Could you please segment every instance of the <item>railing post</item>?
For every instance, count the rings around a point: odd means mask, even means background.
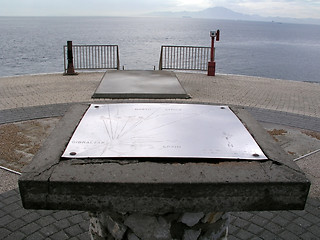
[[[120,64],[119,53],[119,49],[118,45],[116,46],[117,52],[117,70],[120,70]]]
[[[163,46],[161,46],[160,58],[159,65],[159,70],[162,70],[162,66],[163,56],[162,57],[163,53]]]
[[[215,76],[215,70],[216,66],[215,59],[215,50],[214,45],[215,37],[217,41],[219,41],[220,33],[220,31],[218,30],[216,31],[212,31],[210,32],[211,40],[211,47],[210,62],[208,62],[208,76]]]
[[[73,60],[72,42],[73,41],[67,41],[67,54],[68,64],[67,71],[66,75],[75,75],[77,74],[74,69]]]

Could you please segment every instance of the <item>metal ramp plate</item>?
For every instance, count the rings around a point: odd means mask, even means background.
[[[91,105],[80,122],[69,143],[62,157],[67,158],[135,158],[170,158],[197,159],[201,158],[224,159],[265,160],[266,156],[235,114],[226,106],[219,106],[192,104],[141,103],[124,103],[120,104],[95,104]]]
[[[127,71],[107,71],[103,77],[98,87],[92,97],[93,98],[147,98],[151,99],[174,98],[189,98],[188,94],[185,91],[178,80],[176,76],[173,72],[165,71],[145,71],[129,70]]]

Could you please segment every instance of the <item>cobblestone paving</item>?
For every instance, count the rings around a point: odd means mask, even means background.
[[[194,102],[201,101],[222,104],[235,105],[279,111],[313,117],[320,118],[320,84],[316,83],[310,83],[245,76],[229,75],[218,75],[214,77],[209,77],[204,74],[188,73],[183,73],[177,72],[177,76],[182,85],[193,98],[185,101]],[[96,73],[84,73],[74,76],[64,76],[61,74],[31,75],[20,77],[10,77],[0,78],[0,110],[17,108],[65,103],[96,101],[100,100],[92,100],[91,98],[104,73]]]
[[[16,189],[7,192],[0,195],[0,203],[1,207],[0,214],[0,239],[15,240],[26,239],[30,240],[33,239],[37,240],[44,239],[54,239],[56,240],[73,239],[89,240],[88,230],[89,224],[88,218],[89,220],[88,214],[84,212],[70,211],[27,210],[22,207],[20,196],[18,190]]]
[[[22,207],[19,193],[17,189],[0,194],[0,239],[13,240],[28,239],[26,240],[38,239],[48,239],[59,240],[70,239],[89,240],[88,232],[89,218],[87,212],[70,211],[32,210],[27,210]],[[315,199],[308,199],[306,207],[304,211],[273,211],[251,212],[237,212],[231,213],[231,222],[229,228],[229,240],[266,239],[282,239],[287,240],[304,239],[315,240],[319,239],[320,233],[320,201]]]

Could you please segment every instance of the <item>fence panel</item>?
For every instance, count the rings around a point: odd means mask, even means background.
[[[73,61],[74,69],[79,70],[102,69],[120,69],[119,50],[118,45],[72,45],[73,55]],[[64,46],[64,68],[66,73],[67,67],[67,46]]]
[[[165,69],[188,70],[193,70],[208,71],[208,63],[210,60],[210,52],[211,48],[209,47],[182,46],[162,46],[161,49],[159,65],[159,70]]]

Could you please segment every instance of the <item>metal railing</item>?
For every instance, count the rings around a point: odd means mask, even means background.
[[[72,45],[73,57],[73,61],[74,69],[80,70],[101,69],[115,69],[120,70],[119,50],[118,45]],[[64,46],[64,65],[65,73],[67,70],[67,65],[68,61],[67,56],[67,46]]]
[[[162,46],[161,49],[159,65],[159,70],[165,69],[188,70],[193,70],[208,71],[208,63],[210,60],[210,47],[206,47],[184,46]]]

